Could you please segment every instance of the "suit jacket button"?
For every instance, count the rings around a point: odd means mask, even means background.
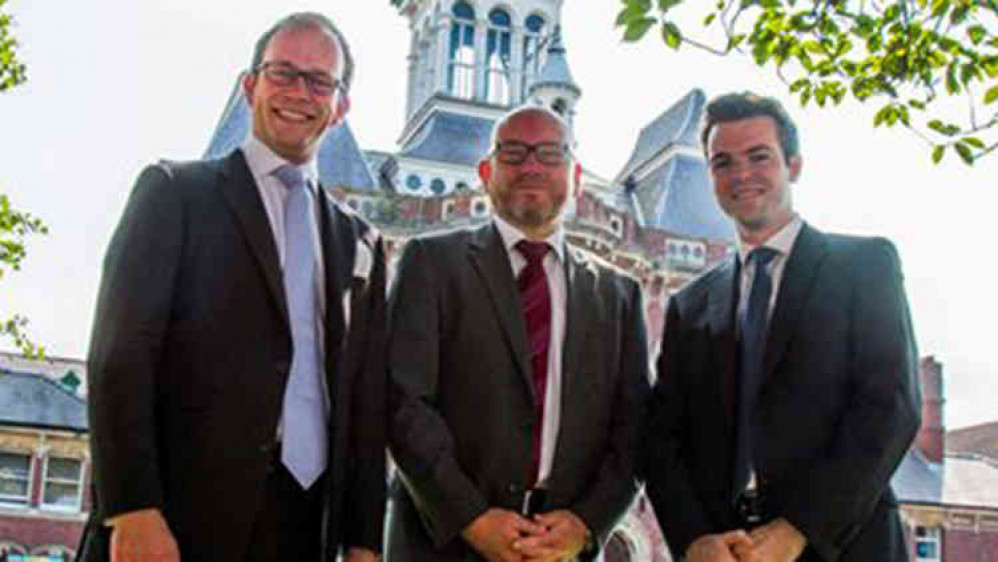
[[[518,494],[520,493],[521,489],[519,485],[515,483],[510,483],[507,487],[507,489],[508,493],[513,495]]]

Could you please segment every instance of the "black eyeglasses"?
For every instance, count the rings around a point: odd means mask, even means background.
[[[325,73],[319,72],[309,72],[301,70],[286,62],[265,62],[256,67],[255,72],[262,72],[266,78],[276,86],[287,87],[295,85],[299,77],[303,78],[309,91],[315,96],[324,97],[332,96],[337,89],[343,89],[342,83]]]
[[[537,161],[545,165],[553,166],[562,164],[566,162],[569,150],[567,145],[553,142],[545,142],[534,144],[530,144],[518,141],[501,141],[496,143],[493,153],[500,162],[511,165],[518,165],[524,163],[532,151]]]

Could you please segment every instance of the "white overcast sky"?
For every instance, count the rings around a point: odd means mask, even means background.
[[[392,151],[403,124],[408,26],[386,0],[246,1],[11,0],[6,7],[15,17],[22,58],[28,64],[28,83],[0,96],[0,188],[18,207],[40,215],[50,227],[50,235],[32,240],[23,270],[0,280],[0,317],[17,311],[31,318],[31,334],[55,356],[83,358],[86,352],[102,257],[129,190],[141,166],[158,158],[189,159],[201,156],[239,73],[248,63],[253,42],[270,23],[292,10],[320,10],[335,18],[349,39],[358,64],[349,121],[362,147]],[[859,234],[881,234],[894,240],[901,254],[921,355],[933,355],[945,365],[947,427],[954,428],[998,419],[998,363],[995,359],[994,231],[998,155],[970,170],[949,155],[940,166],[933,166],[922,143],[908,134],[870,129],[873,108],[850,103],[834,111],[803,110],[793,103],[787,105],[800,124],[805,171],[794,189],[795,205],[804,218],[821,229]],[[712,94],[748,88],[787,99],[775,78],[742,60],[725,60],[692,50],[677,55],[652,38],[635,45],[622,44],[612,24],[620,3],[613,0],[568,0],[562,20],[571,69],[583,92],[575,122],[582,163],[603,177],[613,177],[627,160],[639,130],[694,86]]]

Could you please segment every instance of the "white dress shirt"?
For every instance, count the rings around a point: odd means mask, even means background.
[[[543,264],[548,284],[552,312],[545,399],[543,413],[541,443],[541,456],[539,464],[537,487],[544,487],[551,472],[558,436],[560,424],[562,370],[562,356],[566,330],[566,316],[567,288],[564,265],[564,228],[559,225],[553,233],[545,240],[553,250],[546,254]],[[515,279],[527,264],[526,260],[515,247],[518,242],[526,238],[521,232],[495,214],[493,219],[507,252]]]
[[[775,305],[787,259],[790,253],[803,225],[803,221],[795,214],[790,222],[761,245],[753,246],[745,243],[739,239],[738,244],[738,252],[741,266],[740,285],[740,292],[738,306],[738,326],[741,326],[747,307],[756,265],[755,261],[746,264],[748,254],[757,247],[766,247],[774,250],[778,253],[767,266],[772,283],[772,290],[767,314],[771,315]]]

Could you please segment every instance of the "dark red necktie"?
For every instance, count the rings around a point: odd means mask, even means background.
[[[543,260],[550,248],[547,243],[522,240],[516,244],[516,248],[526,260],[527,264],[520,272],[517,279],[527,333],[535,394],[535,423],[533,427],[533,466],[532,481],[536,482],[539,470],[547,377],[548,355],[551,330],[551,300],[545,272],[543,266]]]

